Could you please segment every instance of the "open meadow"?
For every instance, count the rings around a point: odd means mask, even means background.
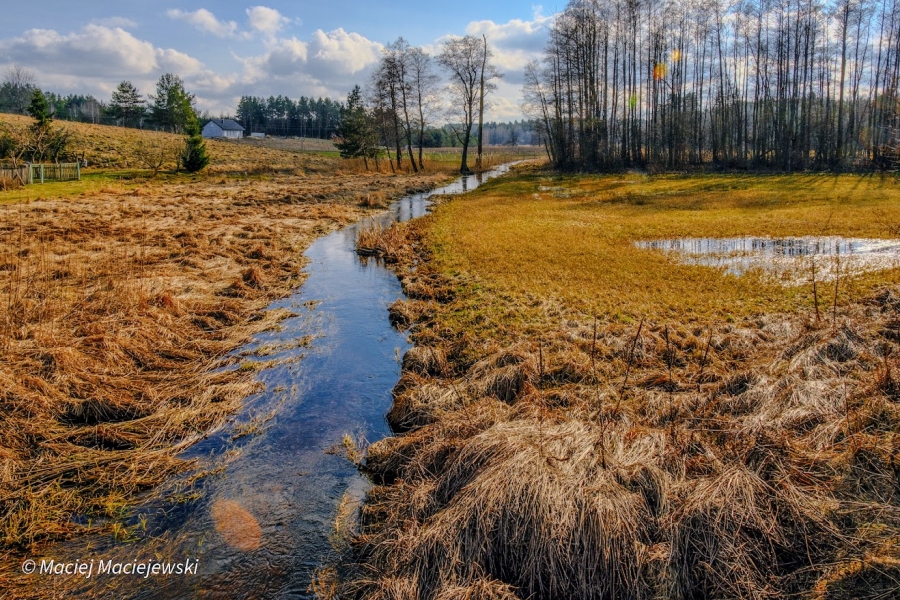
[[[364,465],[376,481],[336,587],[346,598],[422,598],[889,598],[900,583],[900,364],[900,261],[880,262],[878,270],[852,270],[853,256],[792,257],[786,246],[845,238],[891,240],[900,226],[900,181],[891,177],[813,174],[565,175],[526,165],[518,173],[441,204],[431,217],[375,235],[398,265],[408,299],[391,306],[392,321],[409,329],[416,346],[407,353],[388,419],[397,435],[369,446]],[[778,271],[758,262],[736,272],[728,261],[712,266],[646,245],[661,240],[733,238],[780,246]]]

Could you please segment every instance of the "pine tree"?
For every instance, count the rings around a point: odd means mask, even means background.
[[[28,108],[28,112],[35,120],[34,125],[35,129],[45,129],[49,127],[52,118],[49,109],[49,104],[44,94],[39,89],[35,89],[32,94],[30,104]]]
[[[197,119],[192,107],[194,95],[186,92],[183,82],[177,75],[167,73],[160,77],[156,88],[157,94],[148,96],[152,103],[150,110],[151,118],[155,124],[165,130],[177,133],[185,132],[191,118]]]
[[[342,158],[362,157],[368,170],[368,158],[377,158],[377,135],[370,116],[363,103],[359,86],[357,84],[348,96],[346,106],[341,111],[341,119],[336,134],[337,140],[335,144],[339,151]]]
[[[114,117],[122,119],[122,124],[127,126],[129,122],[133,122],[144,113],[144,103],[141,95],[133,84],[129,81],[122,81],[112,95],[109,111]]]
[[[192,111],[189,120],[185,127],[185,132],[187,136],[184,148],[180,157],[181,168],[190,173],[198,172],[207,166],[209,162],[209,157],[207,151],[196,116]]]

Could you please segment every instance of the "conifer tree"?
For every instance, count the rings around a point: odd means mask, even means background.
[[[343,158],[363,157],[366,169],[368,169],[368,158],[377,158],[377,135],[370,116],[364,105],[361,94],[360,88],[357,84],[348,96],[347,105],[341,112],[341,121],[336,134],[338,139],[335,144]]]
[[[209,162],[209,158],[196,115],[192,112],[185,127],[185,132],[187,136],[184,148],[180,157],[180,163],[183,169],[190,173],[198,172],[207,166]]]

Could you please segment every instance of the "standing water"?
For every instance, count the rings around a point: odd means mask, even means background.
[[[391,327],[386,307],[403,294],[396,276],[376,260],[360,260],[355,253],[357,230],[371,220],[367,219],[317,240],[307,250],[306,282],[291,296],[273,303],[268,309],[286,309],[296,314],[237,352],[263,354],[273,365],[258,372],[264,391],[249,398],[236,423],[252,423],[255,416],[274,414],[261,431],[234,441],[235,427],[226,428],[193,447],[185,457],[230,457],[222,474],[205,479],[202,497],[179,503],[157,501],[134,510],[145,516],[147,533],[139,541],[103,549],[90,537],[60,550],[70,560],[111,559],[117,562],[179,561],[197,574],[148,577],[102,574],[74,583],[76,595],[93,597],[171,598],[176,597],[232,598],[308,598],[312,573],[334,556],[330,537],[340,505],[360,501],[369,485],[347,459],[330,450],[340,446],[344,434],[373,442],[390,434],[384,416],[391,404],[391,391],[400,376],[399,358],[408,347],[405,336]],[[389,212],[375,219],[405,221],[426,214],[431,194],[453,194],[472,190],[488,179],[509,171],[509,164],[484,174],[467,176],[432,192],[412,195],[392,204]],[[311,334],[316,337],[306,347],[296,342]]]

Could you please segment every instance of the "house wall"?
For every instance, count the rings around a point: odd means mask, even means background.
[[[208,138],[219,137],[223,137],[224,131],[216,123],[210,122],[203,127],[202,132],[202,136]]]

